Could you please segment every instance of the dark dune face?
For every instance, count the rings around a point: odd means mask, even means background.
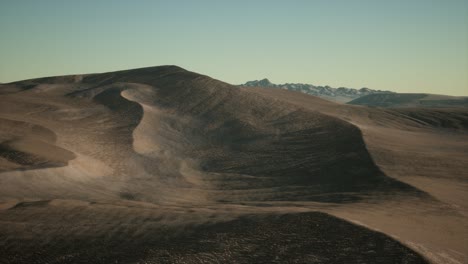
[[[125,263],[200,263],[206,259],[235,263],[308,262],[419,263],[425,261],[413,251],[387,236],[321,213],[295,214],[319,210],[337,215],[380,229],[383,215],[380,209],[392,206],[397,214],[415,211],[415,215],[442,210],[458,221],[463,220],[457,211],[438,199],[428,190],[419,188],[397,177],[389,177],[375,161],[382,159],[368,142],[365,126],[380,127],[378,123],[360,123],[361,117],[381,116],[386,125],[438,129],[454,128],[455,133],[464,133],[466,118],[465,112],[417,110],[413,113],[355,108],[324,104],[313,97],[297,99],[293,93],[277,96],[278,91],[240,88],[173,66],[165,66],[91,75],[52,77],[7,84],[10,88],[0,91],[0,199],[2,203],[0,240],[7,263],[24,263],[34,259],[60,263],[111,262],[119,260]],[[376,214],[364,220],[346,213],[362,210]],[[426,253],[412,237],[400,239],[420,252]],[[402,227],[407,229],[421,220],[417,218]],[[400,233],[391,229],[389,235],[401,237]],[[465,226],[460,226],[460,238],[466,231]]]
[[[49,234],[47,243],[32,242],[26,238],[14,238],[9,240],[8,244],[1,247],[0,254],[5,257],[0,263],[45,263],[49,262],[70,263],[232,263],[427,263],[424,259],[411,250],[382,234],[376,233],[322,213],[302,213],[284,215],[270,214],[256,215],[246,215],[231,221],[180,227],[157,225],[160,220],[146,213],[145,220],[139,224],[147,229],[143,234],[136,225],[129,225],[121,219],[114,219],[113,223],[120,223],[107,232],[92,233],[85,229],[69,238],[58,232]],[[97,223],[101,230],[110,228],[102,223]],[[71,227],[62,223],[58,228]],[[13,208],[15,212],[24,208]]]
[[[449,130],[460,131],[468,131],[468,111],[463,109],[452,108],[446,109],[426,109],[422,110],[417,108],[407,108],[405,109],[397,109],[393,110],[395,114],[399,115],[403,119],[408,119],[415,120],[423,126],[434,128],[440,128]]]
[[[353,100],[347,103],[353,105],[360,105],[376,107],[427,107],[440,108],[463,107],[468,107],[468,97],[460,97],[440,95],[409,93],[384,93],[382,94],[370,94]]]

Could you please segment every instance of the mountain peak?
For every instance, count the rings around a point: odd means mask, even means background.
[[[338,88],[334,88],[327,85],[325,86],[316,86],[311,84],[295,83],[275,84],[270,82],[269,79],[265,78],[260,80],[249,81],[241,86],[256,87],[266,87],[279,88],[289,90],[296,91],[320,97],[328,100],[342,102],[347,102],[355,99],[369,94],[382,93],[392,93],[391,91],[387,91],[375,90],[363,87],[364,88],[359,89],[342,87]]]
[[[264,79],[251,81],[245,83],[244,86],[248,86],[265,87],[275,87],[276,85],[271,82],[270,81],[268,78],[262,78]]]

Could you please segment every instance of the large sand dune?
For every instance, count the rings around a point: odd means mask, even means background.
[[[117,260],[129,263],[201,263],[205,260],[214,263],[236,262],[347,263],[419,263],[428,261],[442,263],[462,263],[468,261],[467,241],[468,231],[467,174],[462,166],[468,157],[468,109],[381,109],[337,104],[298,93],[273,89],[240,88],[173,66],[165,66],[99,74],[51,77],[0,85],[0,253],[5,263],[40,263],[49,261],[57,263],[106,263]]]

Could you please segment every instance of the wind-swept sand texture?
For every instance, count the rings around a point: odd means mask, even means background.
[[[117,261],[128,263],[227,263],[273,263],[423,263],[429,261],[444,263],[467,262],[467,231],[466,176],[462,164],[467,158],[467,110],[399,109],[375,109],[337,104],[302,94],[272,89],[240,88],[173,66],[164,66],[100,74],[52,77],[1,85],[0,95],[0,254],[4,263],[107,263]]]

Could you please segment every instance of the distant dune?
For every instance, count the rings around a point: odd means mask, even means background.
[[[29,263],[33,261],[61,263],[91,262],[160,263],[253,263],[427,263],[462,263],[468,261],[466,245],[468,234],[467,172],[464,165],[468,157],[468,108],[373,108],[333,103],[316,97],[285,90],[235,86],[174,66],[162,66],[106,73],[49,77],[0,85],[0,263]]]
[[[468,97],[459,97],[443,95],[408,93],[394,93],[390,94],[371,94],[363,96],[348,102],[348,104],[359,105],[373,106],[380,107],[435,107],[439,108],[444,107],[448,108],[453,107],[468,107]]]

